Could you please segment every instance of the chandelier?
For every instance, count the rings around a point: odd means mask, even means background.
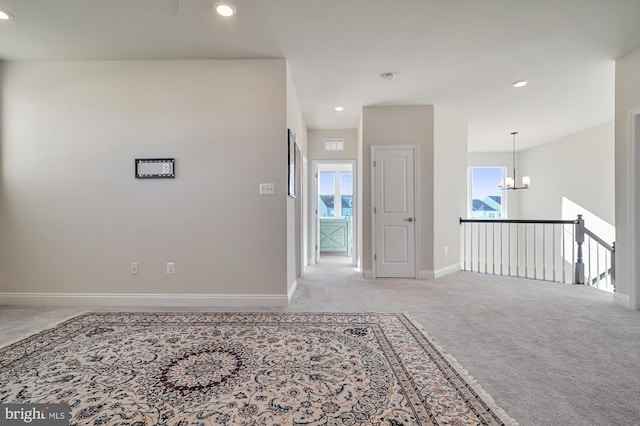
[[[523,176],[521,186],[516,186],[516,179],[515,142],[515,138],[518,132],[510,132],[513,137],[513,177],[507,176],[503,181],[502,179],[498,185],[502,190],[510,190],[529,189],[531,182],[531,178],[528,176]]]

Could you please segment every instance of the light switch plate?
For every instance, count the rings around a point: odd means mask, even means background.
[[[273,183],[261,183],[260,186],[260,195],[271,195],[275,194],[275,184]]]

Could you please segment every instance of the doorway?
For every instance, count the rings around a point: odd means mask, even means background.
[[[355,161],[314,161],[315,173],[314,197],[315,203],[315,263],[326,261],[355,265],[356,254],[355,237],[356,223],[356,184]]]

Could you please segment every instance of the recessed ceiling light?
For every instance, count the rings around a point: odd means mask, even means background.
[[[344,107],[340,106],[337,106],[333,109],[337,112],[341,112],[344,111]]]
[[[526,86],[528,83],[528,81],[524,80],[517,80],[519,81],[515,81],[511,84],[515,87],[518,88]]]
[[[393,72],[385,72],[380,75],[381,78],[388,80],[395,80],[397,73]]]
[[[236,14],[236,10],[235,6],[229,3],[215,3],[214,6],[215,9],[218,14],[224,17],[230,17],[235,15]]]
[[[12,17],[12,15],[8,12],[2,9],[0,9],[0,20],[10,20]]]

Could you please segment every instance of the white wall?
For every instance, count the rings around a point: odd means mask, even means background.
[[[532,184],[530,190],[506,191],[508,219],[562,219],[562,197],[567,198],[589,210],[611,224],[615,224],[614,187],[614,127],[612,121],[527,150],[516,153],[516,166],[519,180],[523,175],[531,176]],[[512,152],[488,153],[470,152],[468,156],[468,167],[506,167],[508,176],[512,176]]]
[[[639,140],[631,141],[630,126],[630,112],[640,109],[640,49],[636,49],[616,62],[615,125],[615,201],[616,243],[616,296],[615,300],[619,303],[640,310],[640,276],[638,266],[640,262],[640,224],[637,219],[640,214],[640,188],[635,177],[640,174],[640,150],[637,146]]]
[[[418,158],[416,159],[419,183],[418,201],[419,205],[419,215],[416,219],[419,224],[419,251],[418,266],[419,270],[433,271],[433,191],[434,107],[430,105],[423,106],[368,106],[363,108],[362,121],[363,159],[362,165],[363,173],[363,246],[362,261],[364,274],[369,274],[372,270],[372,250],[373,245],[371,229],[372,225],[371,166],[371,147],[375,145],[418,145]]]
[[[286,70],[284,60],[225,60],[217,61],[23,62],[5,62],[1,83],[2,99],[2,143],[0,201],[0,293],[69,293],[182,294],[246,296],[246,303],[286,302],[287,278]],[[176,179],[134,180],[134,159],[140,157],[176,157]],[[262,182],[275,182],[276,195],[259,196],[258,185]],[[176,262],[176,275],[165,275],[165,262]],[[130,275],[129,262],[139,262],[140,274]],[[166,303],[175,304],[177,299],[171,296]]]
[[[520,207],[521,217],[525,219],[562,219],[562,198],[566,197],[611,224],[615,224],[614,145],[614,122],[609,122],[524,151],[520,155],[518,172],[521,176],[520,169],[532,178],[532,187],[528,190],[520,192]]]
[[[371,147],[377,145],[417,145],[418,205],[418,215],[416,219],[419,227],[418,242],[418,278],[429,278],[443,275],[460,269],[460,229],[459,218],[464,214],[466,206],[467,121],[454,111],[438,106],[424,105],[420,106],[386,106],[364,107],[362,117],[363,163],[363,269],[366,273],[372,269],[371,250],[373,244],[371,237],[372,206],[371,187]],[[448,247],[446,256],[443,250]]]
[[[436,105],[434,112],[434,199],[433,203],[434,231],[433,251],[434,255],[434,276],[438,276],[460,269],[460,227],[459,218],[466,216],[466,164],[468,132],[466,119],[454,111]],[[447,246],[447,254],[444,253]]]

